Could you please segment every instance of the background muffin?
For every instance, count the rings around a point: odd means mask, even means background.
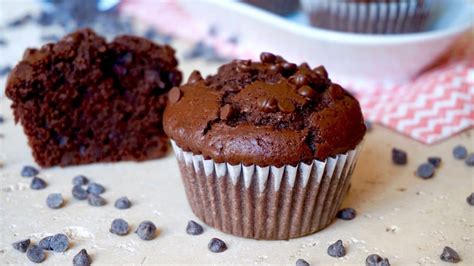
[[[305,12],[309,15],[311,24],[315,26],[327,29],[347,32],[385,34],[396,33],[404,33],[417,32],[425,30],[430,14],[432,14],[432,6],[434,3],[430,0],[341,0],[334,1],[317,0],[302,0],[302,5]]]
[[[189,201],[194,213],[206,223],[225,232],[240,236],[261,239],[285,239],[301,236],[320,230],[331,222],[348,188],[351,173],[355,163],[359,145],[366,131],[358,101],[338,85],[330,81],[323,67],[312,69],[305,63],[298,66],[270,53],[262,53],[260,63],[247,60],[234,61],[220,67],[217,74],[203,79],[198,72],[192,73],[187,84],[171,90],[169,94],[170,105],[166,109],[164,115],[164,129],[172,140]]]

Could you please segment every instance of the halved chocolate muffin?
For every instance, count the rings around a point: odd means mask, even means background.
[[[358,101],[340,86],[331,82],[324,67],[311,68],[305,63],[298,66],[270,53],[261,53],[261,63],[248,60],[237,60],[221,66],[216,74],[203,79],[198,71],[193,73],[186,84],[172,89],[169,94],[170,102],[164,113],[164,129],[172,140],[189,202],[194,213],[206,223],[225,232],[244,237],[260,239],[288,239],[312,233],[325,227],[332,221],[349,187],[350,179],[365,132],[364,122]]]
[[[167,102],[167,93],[169,89],[180,84],[183,75],[177,68],[178,63],[170,46],[161,46],[143,38],[131,36],[120,36],[109,42],[89,29],[83,29],[68,35],[58,42],[44,45],[41,49],[27,49],[22,59],[9,75],[5,94],[13,101],[12,107],[16,121],[22,124],[37,163],[42,166],[67,165],[109,161],[132,160],[142,160],[161,157],[167,152],[168,140],[163,131],[162,122],[162,114]]]

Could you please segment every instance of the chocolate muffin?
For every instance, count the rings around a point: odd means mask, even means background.
[[[126,160],[142,160],[162,157],[167,151],[167,139],[162,127],[162,114],[167,102],[167,93],[169,89],[180,84],[182,76],[177,67],[178,62],[171,47],[158,45],[145,39],[132,36],[120,36],[109,42],[89,29],[83,29],[67,35],[60,42],[47,44],[39,49],[29,49],[25,51],[23,58],[12,71],[7,81],[6,94],[13,102],[12,107],[16,121],[21,123],[28,138],[35,160],[43,167]]]
[[[340,0],[336,1],[320,0],[302,0],[302,7],[309,16],[311,24],[316,27],[332,30],[357,33],[386,34],[408,33],[419,32],[425,30],[430,16],[434,13],[432,9],[435,5],[432,0]]]
[[[207,224],[233,235],[259,239],[288,239],[312,233],[325,227],[333,220],[342,200],[348,189],[352,172],[365,131],[364,121],[358,101],[340,86],[331,82],[323,66],[312,69],[305,63],[298,66],[270,53],[261,53],[261,63],[248,60],[237,60],[220,67],[217,74],[203,79],[198,71],[193,72],[185,85],[173,88],[169,93],[170,103],[164,114],[164,130],[171,137],[189,202],[194,213]]]

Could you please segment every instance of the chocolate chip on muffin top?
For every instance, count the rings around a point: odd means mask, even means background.
[[[262,166],[272,165],[279,166],[290,164],[296,165],[300,161],[310,162],[314,159],[324,160],[328,157],[344,153],[356,147],[362,139],[366,130],[358,101],[340,86],[331,82],[323,66],[311,69],[306,62],[298,66],[270,53],[262,53],[260,63],[249,60],[235,60],[220,67],[217,74],[202,78],[198,72],[193,72],[187,83],[170,91],[170,104],[164,113],[164,128],[166,133],[184,150],[199,154],[219,162],[254,164]]]

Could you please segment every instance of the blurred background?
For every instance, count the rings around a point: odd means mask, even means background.
[[[276,53],[295,63],[307,62],[313,67],[324,65],[328,70],[331,79],[349,89],[360,100],[366,120],[381,124],[426,144],[435,143],[474,125],[474,89],[473,0],[395,0],[391,1],[373,0],[362,1],[346,0],[248,0],[242,1],[216,0],[0,0],[0,92],[2,96],[7,75],[20,59],[25,47],[37,47],[49,42],[56,42],[66,34],[79,28],[90,27],[109,39],[122,34],[140,35],[159,43],[172,45],[175,49],[186,77],[195,68],[206,74],[213,74],[219,65],[236,58],[257,59],[260,52],[265,51]]]

